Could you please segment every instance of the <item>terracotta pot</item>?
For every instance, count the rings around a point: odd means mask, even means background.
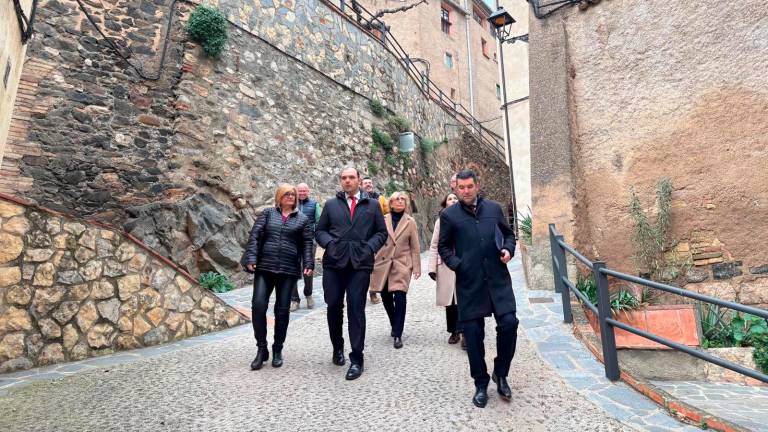
[[[626,311],[621,311],[614,315],[614,319],[650,333],[688,346],[700,346],[699,320],[694,305],[682,305],[661,305],[649,306],[641,309]],[[616,348],[655,349],[672,349],[663,345],[616,327],[615,332]],[[597,316],[590,310],[583,307],[589,322],[596,334],[600,334]]]

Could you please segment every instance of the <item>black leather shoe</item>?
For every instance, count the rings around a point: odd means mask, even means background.
[[[345,363],[345,359],[343,351],[343,349],[339,349],[341,350],[334,350],[332,358],[332,360],[335,365],[343,366]]]
[[[394,337],[394,340],[393,345],[395,349],[399,349],[403,347],[402,339],[399,337]]]
[[[493,382],[497,384],[497,391],[503,400],[508,402],[511,401],[512,393],[510,388],[507,382],[506,377],[499,377],[494,373],[492,377]]]
[[[250,366],[252,370],[258,370],[262,368],[264,361],[268,360],[269,356],[269,351],[265,348],[259,348],[256,356],[252,362]]]
[[[487,405],[488,399],[487,388],[483,387],[476,387],[476,391],[474,397],[473,395],[472,401],[475,406],[479,408],[483,408]]]
[[[283,364],[283,359],[281,350],[273,350],[272,367],[277,368],[281,367]]]
[[[358,364],[352,363],[349,368],[346,374],[346,379],[349,380],[353,380],[358,378],[362,375],[363,371],[363,366]]]

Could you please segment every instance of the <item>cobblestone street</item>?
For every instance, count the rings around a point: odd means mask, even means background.
[[[535,340],[528,339],[526,325],[536,313],[528,307],[524,291],[518,291],[522,326],[510,381],[515,396],[509,405],[497,398],[493,383],[487,408],[475,409],[470,400],[473,390],[465,353],[456,345],[447,345],[443,309],[434,306],[434,284],[425,277],[411,286],[403,350],[393,350],[386,317],[382,305],[369,305],[365,373],[358,381],[344,381],[345,368],[332,365],[323,306],[292,322],[284,351],[285,365],[278,370],[268,366],[254,373],[247,368],[255,352],[254,340],[245,326],[205,337],[204,342],[183,344],[147,356],[111,361],[105,356],[87,370],[54,381],[50,375],[10,388],[0,399],[0,431],[188,430],[452,430],[511,430],[530,431],[591,430],[607,431],[632,430],[671,430],[687,428],[623,386],[600,381],[598,369],[585,357],[580,362],[586,370],[568,370],[568,380],[585,385],[572,385],[561,377],[562,372],[541,357]],[[645,424],[630,412],[632,408],[612,409],[611,394],[619,398],[637,397],[624,403],[646,405]],[[489,365],[495,352],[493,325],[487,324],[486,348]],[[515,284],[520,284],[518,259],[512,266]]]

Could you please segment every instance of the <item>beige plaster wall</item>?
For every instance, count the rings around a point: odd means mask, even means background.
[[[764,286],[761,269],[768,261],[766,207],[768,203],[768,82],[764,74],[768,67],[768,29],[762,0],[727,3],[714,1],[686,2],[616,0],[597,4],[583,12],[574,7],[557,14],[532,27],[531,45],[558,47],[567,80],[567,93],[553,100],[552,111],[560,112],[564,100],[571,129],[569,144],[573,165],[569,174],[574,202],[562,202],[563,209],[573,206],[576,245],[590,256],[607,260],[610,266],[636,274],[630,240],[633,226],[628,216],[629,187],[637,189],[648,215],[654,217],[653,186],[663,175],[671,178],[674,183],[672,237],[682,244],[678,249],[682,257],[693,262],[694,277],[679,282],[709,293],[717,288],[750,303],[768,303],[757,287]],[[531,74],[532,91],[541,91],[552,82]],[[532,114],[532,122],[545,125],[551,115],[543,110]],[[543,137],[546,146],[555,145],[556,136]],[[721,271],[724,265],[734,266],[730,275]],[[531,54],[531,62],[547,62]],[[542,30],[562,28],[561,33]],[[541,177],[534,165],[534,178]]]

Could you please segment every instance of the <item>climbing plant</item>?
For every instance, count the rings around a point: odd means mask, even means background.
[[[656,186],[656,205],[659,210],[655,221],[649,220],[643,209],[638,196],[634,188],[630,189],[629,215],[634,224],[634,229],[632,240],[635,250],[635,259],[642,272],[647,272],[653,279],[669,279],[670,274],[676,276],[680,273],[675,269],[669,269],[670,265],[674,267],[676,263],[667,263],[664,256],[664,252],[668,244],[668,234],[671,221],[671,204],[673,187],[670,179],[665,177],[659,180]]]

